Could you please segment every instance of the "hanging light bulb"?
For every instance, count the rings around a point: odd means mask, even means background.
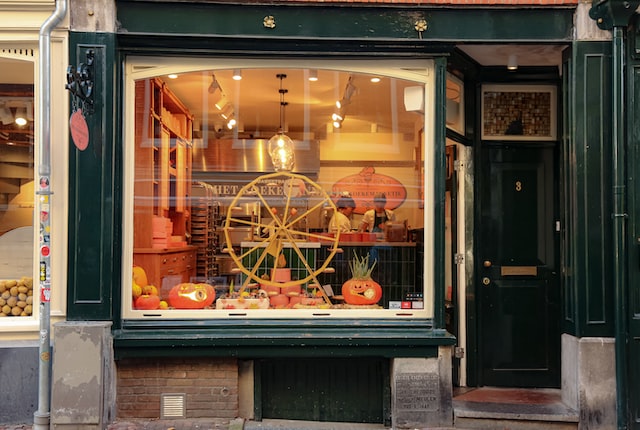
[[[286,74],[276,74],[277,78],[280,79],[280,87],[279,91],[280,97],[280,123],[278,132],[272,137],[270,139],[268,143],[268,149],[275,171],[292,171],[295,162],[294,147],[292,139],[285,135],[283,130],[285,107],[287,104],[284,99],[284,96],[288,91],[282,87],[283,79],[286,78]]]

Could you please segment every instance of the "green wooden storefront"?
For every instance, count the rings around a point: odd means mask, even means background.
[[[87,152],[70,151],[68,319],[74,321],[112,321],[116,358],[165,356],[169,355],[222,356],[257,359],[270,376],[278,373],[270,358],[285,357],[296,359],[314,357],[363,358],[379,380],[388,381],[389,371],[384,357],[436,357],[438,346],[455,344],[456,338],[445,331],[444,280],[439,270],[435,280],[435,318],[417,322],[368,320],[282,324],[277,321],[205,323],[125,321],[120,314],[122,266],[123,176],[123,61],[127,55],[218,55],[289,58],[316,57],[361,58],[435,58],[436,67],[436,139],[438,143],[436,184],[435,266],[444,267],[444,141],[446,136],[479,150],[479,131],[471,125],[464,135],[451,135],[445,129],[445,74],[448,69],[463,72],[467,94],[466,107],[469,118],[477,118],[479,84],[491,80],[560,80],[559,207],[561,230],[561,310],[562,331],[577,337],[613,337],[630,340],[628,349],[618,348],[618,387],[627,387],[618,395],[619,421],[633,423],[638,429],[640,371],[629,364],[640,359],[638,322],[640,267],[637,210],[640,187],[635,185],[640,134],[640,78],[640,22],[636,13],[629,25],[617,23],[627,44],[617,54],[615,42],[573,40],[573,8],[454,8],[407,5],[248,4],[133,1],[117,1],[117,33],[80,32],[72,30],[70,37],[70,64],[82,63],[88,49],[95,51],[95,113],[87,117],[93,147]],[[455,48],[460,43],[506,43],[517,42],[566,44],[562,71],[530,69],[530,75],[506,75],[498,69],[476,65]],[[477,309],[474,296],[467,297],[468,331],[474,334]],[[623,144],[616,146],[611,129],[626,112]],[[262,16],[278,16],[277,32],[269,32],[262,24]],[[326,375],[308,384],[330,383],[338,377],[333,366]],[[389,410],[389,393],[382,390],[376,410]],[[624,101],[614,98],[615,81],[626,86]],[[614,67],[615,56],[622,54],[628,66],[624,71]],[[414,22],[425,19],[429,30],[418,34]],[[472,357],[477,346],[471,336],[467,352]],[[475,369],[469,369],[471,384],[477,376]],[[624,189],[621,203],[612,199]],[[352,338],[355,330],[362,336]]]

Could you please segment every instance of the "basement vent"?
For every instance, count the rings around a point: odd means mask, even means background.
[[[185,394],[176,394],[162,393],[161,396],[161,419],[180,418],[185,418],[186,416]]]

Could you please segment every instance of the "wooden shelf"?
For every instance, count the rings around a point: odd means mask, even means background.
[[[167,288],[167,283],[186,282],[195,276],[196,248],[191,246],[176,248],[161,248],[162,241],[169,242],[174,239],[169,236],[181,236],[186,242],[190,226],[189,216],[191,187],[192,115],[173,93],[169,90],[160,78],[136,81],[136,130],[134,202],[134,263],[144,268],[150,280],[157,286]],[[154,238],[154,220],[158,223],[158,217],[165,218],[160,222],[171,226],[172,230],[160,232],[165,237]],[[169,269],[167,265],[173,258],[177,259]]]

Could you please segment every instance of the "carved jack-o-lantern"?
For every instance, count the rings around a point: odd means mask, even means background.
[[[352,278],[343,283],[342,290],[342,294],[346,303],[353,305],[372,305],[377,303],[382,297],[382,288],[377,282],[371,279],[371,273],[377,261],[374,260],[373,264],[369,267],[369,255],[360,259],[356,254],[355,259],[349,263],[352,274]]]
[[[215,291],[213,286],[206,284],[182,283],[173,287],[170,291],[168,299],[169,305],[177,309],[201,309],[211,305],[215,299]]]
[[[342,289],[342,293],[345,303],[355,305],[370,305],[375,304],[382,298],[382,289],[380,285],[371,279],[350,279],[343,284]]]

